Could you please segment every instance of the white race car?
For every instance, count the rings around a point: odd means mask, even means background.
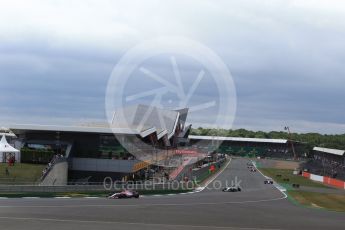
[[[236,186],[232,187],[227,187],[222,190],[224,192],[240,192],[241,190],[241,188]]]
[[[118,199],[135,198],[139,198],[139,193],[135,191],[129,190],[124,190],[124,191],[117,193],[111,194],[113,195],[108,196],[109,199]]]
[[[273,180],[270,178],[266,178],[266,181],[265,179],[264,184],[273,184]]]

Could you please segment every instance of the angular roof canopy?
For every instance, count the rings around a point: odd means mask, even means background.
[[[42,131],[50,131],[71,132],[76,132],[97,133],[113,133],[109,126],[104,125],[102,126],[99,125],[95,126],[88,125],[86,126],[78,125],[80,126],[76,126],[54,125],[48,125],[28,124],[13,124],[15,125],[11,125],[11,129],[15,131],[21,130]],[[132,130],[124,128],[120,129],[116,129],[112,131],[116,131],[119,134],[140,134],[137,132],[133,132],[133,130]]]
[[[313,150],[316,151],[322,152],[334,155],[343,156],[345,152],[344,150],[333,149],[318,147],[314,147]]]
[[[127,107],[125,107],[114,112],[113,118],[111,126],[113,127],[120,128],[126,127],[133,130],[137,130],[143,132],[146,130],[154,130],[157,134],[158,139],[167,134],[169,139],[174,135],[177,124],[179,120],[184,119],[180,122],[184,123],[187,115],[188,109],[178,110],[177,111],[164,109],[152,106],[144,105],[140,104]]]
[[[16,149],[9,144],[6,139],[5,135],[2,135],[2,137],[0,143],[0,152],[13,153],[19,152],[20,151]]]
[[[178,121],[182,119],[181,123],[184,123],[187,115],[188,109],[177,110],[177,111],[158,108],[153,106],[143,105],[135,105],[131,106],[125,107],[114,112],[114,113],[111,125],[106,123],[100,124],[92,124],[74,126],[56,125],[19,124],[11,125],[11,129],[17,132],[22,130],[41,131],[50,131],[73,132],[99,133],[127,135],[140,135],[141,137],[145,137],[153,133],[156,133],[158,139],[159,139],[166,135],[170,138],[174,135]],[[181,113],[183,117],[179,117]]]

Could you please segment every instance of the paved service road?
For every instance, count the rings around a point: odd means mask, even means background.
[[[340,213],[316,210],[296,206],[287,200],[284,194],[271,185],[263,185],[264,177],[258,172],[250,172],[247,168],[247,159],[233,159],[228,167],[202,192],[191,194],[158,197],[154,196],[127,200],[87,199],[16,199],[0,200],[0,222],[1,230],[24,229],[30,230],[35,229],[81,229],[85,230],[122,229],[135,230],[139,229],[162,230],[178,229],[176,230],[213,229],[344,229],[345,213]],[[236,193],[224,193],[219,190],[226,185],[236,180],[241,182],[243,191]]]

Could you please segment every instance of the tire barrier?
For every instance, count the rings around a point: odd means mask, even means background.
[[[292,184],[292,187],[295,188],[299,188],[301,186],[298,184]]]

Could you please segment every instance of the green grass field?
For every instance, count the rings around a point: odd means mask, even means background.
[[[329,194],[312,192],[300,191],[295,190],[293,191],[288,191],[288,195],[291,197],[300,204],[311,207],[316,208],[321,208],[336,211],[340,211],[345,212],[345,195],[335,194]]]
[[[0,163],[0,184],[31,184],[37,182],[39,178],[40,178],[42,174],[42,170],[46,167],[46,165],[28,164],[21,163],[17,163],[13,166],[8,166],[8,164],[4,163]],[[9,175],[6,175],[6,169],[7,167],[9,171]]]
[[[305,206],[314,208],[345,212],[345,195],[337,194],[324,193],[304,191],[302,190],[296,190],[292,189],[291,184],[300,184],[301,186],[305,186],[319,188],[331,188],[320,183],[312,181],[299,175],[293,175],[293,170],[289,169],[264,168],[260,168],[260,170],[263,174],[272,178],[278,183],[283,186],[288,188],[287,193],[290,199],[295,203]],[[291,181],[287,182],[282,179],[289,178]],[[281,177],[277,177],[277,175],[282,175]]]
[[[260,168],[260,171],[265,175],[272,178],[278,183],[283,185],[286,184],[300,184],[300,186],[316,187],[323,188],[330,188],[320,183],[312,181],[299,175],[293,175],[293,170],[287,169],[264,168]],[[282,180],[285,178],[289,178],[289,182]],[[277,175],[282,175],[282,177],[277,177]]]

